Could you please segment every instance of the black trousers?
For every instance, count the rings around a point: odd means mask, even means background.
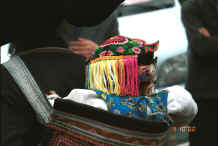
[[[190,125],[191,126],[196,126],[196,130],[195,132],[191,132],[189,137],[191,146],[218,146],[218,99],[201,99],[196,101],[198,105],[198,113],[196,117]]]

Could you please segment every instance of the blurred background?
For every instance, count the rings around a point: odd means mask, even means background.
[[[181,2],[177,0],[125,0],[125,5],[121,7],[119,21],[119,29],[121,35],[128,36],[134,38],[140,38],[145,40],[149,43],[159,40],[160,42],[159,50],[155,53],[158,58],[158,78],[157,87],[160,88],[171,85],[175,84],[179,84],[183,86],[185,79],[187,70],[186,65],[186,52],[188,44],[185,32],[185,30],[181,21]]]

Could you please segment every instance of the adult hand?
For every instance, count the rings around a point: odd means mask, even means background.
[[[99,46],[94,42],[90,40],[83,38],[79,38],[77,39],[79,40],[70,42],[69,46],[69,50],[70,49],[76,54],[78,54],[84,56],[88,59]]]
[[[206,28],[202,27],[198,29],[199,32],[206,37],[210,37],[211,36],[209,32]]]

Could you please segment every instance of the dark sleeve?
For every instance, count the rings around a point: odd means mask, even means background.
[[[8,42],[5,40],[0,40],[0,47],[6,44]],[[1,51],[1,47],[0,49]]]
[[[19,89],[7,73],[7,71],[2,67],[0,68],[1,72],[1,85],[5,84],[3,85],[5,86],[1,86],[1,92],[0,96],[1,100],[1,135],[0,133],[1,141],[1,146],[35,146],[38,144],[42,129],[42,127],[37,121],[34,113],[27,101],[26,101],[24,97]]]
[[[216,36],[206,37],[199,32],[198,30],[200,27],[204,27],[204,26],[201,19],[199,7],[198,9],[197,6],[193,1],[189,0],[183,3],[182,10],[182,21],[184,25],[186,31],[189,44],[189,47],[194,50],[194,52],[200,56],[217,56],[218,54],[218,37]]]
[[[91,1],[83,0],[79,0],[75,2],[76,1],[70,0],[65,0],[63,1],[65,5],[64,7],[67,9],[65,9],[66,17],[65,17],[67,21],[76,26],[94,26],[104,21],[124,0],[89,0]],[[85,7],[76,13],[72,10],[75,10],[77,4],[77,6],[81,6],[85,5],[89,7]],[[78,17],[78,13],[80,13],[79,17],[80,16],[81,17],[80,21],[75,21],[75,17],[76,19]]]
[[[118,18],[116,10],[111,16],[109,21],[111,22],[108,24],[108,27],[106,35],[107,39],[113,36],[119,35],[119,26],[117,16]]]

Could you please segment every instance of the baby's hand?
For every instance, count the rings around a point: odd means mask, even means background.
[[[52,106],[54,105],[54,103],[55,99],[60,98],[62,98],[55,92],[57,91],[51,90],[49,91],[45,94],[45,95]]]

